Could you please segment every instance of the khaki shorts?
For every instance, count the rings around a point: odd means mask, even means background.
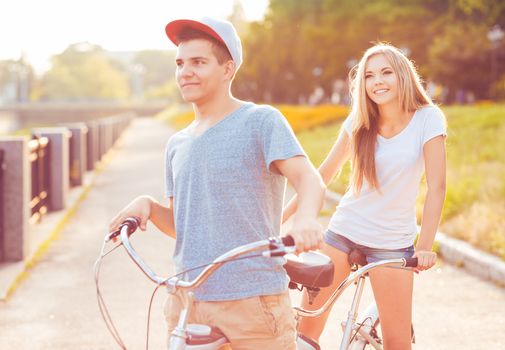
[[[296,350],[295,335],[295,323],[289,295],[287,291],[280,294],[253,297],[239,300],[210,302],[195,302],[189,317],[189,323],[198,323],[218,327],[230,341],[233,350]],[[182,304],[179,296],[170,294],[165,305],[165,315],[168,325],[168,332],[169,336],[177,324]]]

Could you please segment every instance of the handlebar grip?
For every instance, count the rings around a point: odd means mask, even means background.
[[[134,233],[137,229],[140,223],[140,221],[138,218],[134,217],[129,217],[123,221],[120,226],[120,229],[125,226],[128,228],[128,236],[129,236]]]
[[[108,242],[121,234],[121,230],[124,226],[128,227],[128,237],[130,237],[140,225],[140,220],[132,216],[128,218],[120,224],[118,229],[115,231],[108,234],[105,239],[105,242]]]
[[[295,246],[295,242],[292,236],[291,235],[287,235],[287,236],[281,238],[282,242],[284,245],[285,246]]]
[[[418,266],[418,258],[414,257],[416,258],[405,258],[405,267],[410,267],[414,268]]]
[[[109,234],[106,238],[106,242],[110,241],[110,240],[114,239],[120,235],[122,227],[127,226],[128,228],[128,237],[135,232],[138,227],[140,223],[139,219],[135,217],[129,217],[123,221],[119,226],[119,227],[120,228],[113,232],[109,233]]]

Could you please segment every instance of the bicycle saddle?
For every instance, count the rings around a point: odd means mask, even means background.
[[[356,265],[360,266],[364,266],[368,264],[365,254],[361,251],[357,249],[354,249],[349,252],[348,257],[348,262],[350,266]]]
[[[329,257],[320,253],[311,251],[302,253],[297,256],[293,254],[289,254],[284,257],[288,260],[284,266],[284,267],[292,283],[299,284],[311,288],[318,288],[330,286],[332,282],[334,273],[334,265]]]

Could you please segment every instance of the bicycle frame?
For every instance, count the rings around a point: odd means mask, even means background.
[[[300,317],[318,317],[331,308],[336,301],[347,287],[356,281],[356,289],[346,321],[343,322],[344,332],[339,349],[344,350],[349,349],[352,331],[356,331],[377,350],[382,350],[382,346],[372,337],[370,336],[369,331],[373,324],[369,325],[358,326],[356,322],[358,315],[358,310],[361,299],[363,293],[366,276],[368,272],[379,267],[385,267],[404,268],[411,264],[407,259],[400,258],[398,259],[391,259],[383,260],[368,264],[351,273],[337,288],[328,299],[323,306],[316,310],[307,310],[300,307],[294,307],[295,312],[295,316],[298,322]],[[366,310],[370,313],[375,311],[370,308]]]

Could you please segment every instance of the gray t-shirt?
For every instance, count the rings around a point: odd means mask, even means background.
[[[178,272],[211,262],[218,256],[235,247],[269,237],[279,235],[286,180],[282,175],[270,170],[270,164],[276,160],[287,159],[304,153],[293,132],[283,115],[273,107],[246,103],[199,136],[191,135],[191,125],[172,136],[167,144],[165,161],[166,177],[166,196],[174,198],[174,215],[177,238],[174,259]],[[215,272],[195,293],[197,300],[211,301],[240,299],[258,295],[276,294],[286,290],[288,281],[280,259],[257,258],[229,262]],[[202,268],[185,274],[185,279],[192,279],[200,273]]]

